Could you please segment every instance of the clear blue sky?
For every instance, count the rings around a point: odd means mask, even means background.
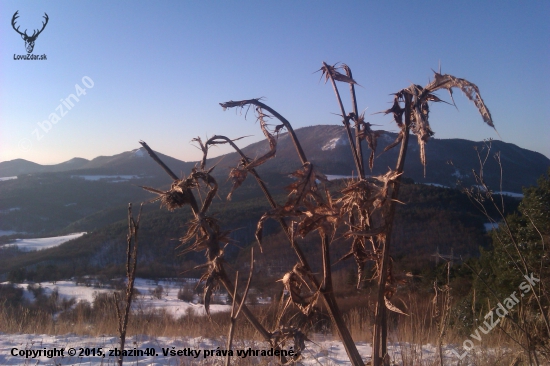
[[[58,163],[74,157],[93,158],[100,155],[111,155],[140,147],[137,140],[144,139],[156,150],[186,161],[199,159],[201,153],[188,143],[193,137],[223,134],[232,137],[254,134],[240,143],[247,144],[261,139],[262,135],[252,115],[246,120],[233,110],[223,112],[218,102],[259,97],[287,118],[295,128],[319,124],[339,124],[338,109],[331,87],[319,82],[319,74],[314,74],[324,60],[329,63],[346,62],[363,88],[358,88],[359,109],[368,108],[367,115],[388,108],[392,93],[413,83],[425,85],[441,61],[443,72],[467,79],[478,85],[503,140],[550,156],[550,119],[548,90],[550,83],[550,1],[419,1],[161,1],[4,1],[0,3],[0,161],[22,158],[42,164]],[[473,105],[458,90],[455,96],[459,110],[444,104],[432,106],[431,124],[437,138],[501,139],[494,131],[483,123]],[[14,60],[14,55],[26,54],[24,42],[11,26],[11,18],[18,9],[20,30],[40,28],[44,11],[49,15],[49,23],[37,39],[33,54],[47,54],[47,61]],[[47,133],[37,125],[55,112],[62,99],[75,92],[75,83],[81,86],[84,75],[95,83]],[[396,131],[390,116],[374,115],[367,118],[381,129]],[[343,94],[347,97],[347,87],[342,83]],[[442,92],[439,96],[448,101],[448,95]]]

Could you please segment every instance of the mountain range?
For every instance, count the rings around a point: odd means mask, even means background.
[[[503,191],[521,192],[522,187],[535,184],[536,180],[550,167],[550,159],[539,153],[522,148],[510,143],[495,140],[478,142],[461,139],[430,139],[426,146],[426,155],[427,165],[424,172],[419,156],[419,147],[415,137],[411,136],[404,174],[418,183],[432,183],[455,188],[458,182],[465,187],[476,184],[471,170],[479,171],[480,160],[487,160],[484,169],[484,177],[493,190],[498,190],[502,173],[502,187]],[[113,175],[160,176],[165,174],[155,162],[148,157],[145,149],[141,148],[111,156],[100,156],[91,160],[77,158],[55,165],[42,165],[21,159],[0,162],[0,178],[27,174],[67,172],[76,175]],[[347,176],[357,176],[344,126],[326,125],[318,125],[297,129],[296,134],[309,160],[325,174]],[[277,153],[276,157],[268,161],[258,169],[261,174],[288,174],[299,168],[300,163],[288,133],[283,133],[278,136]],[[377,175],[385,173],[390,167],[394,169],[399,146],[383,153],[384,148],[393,142],[398,135],[386,131],[379,137],[374,166],[372,171],[367,170],[367,174]],[[216,164],[215,175],[226,177],[230,169],[236,166],[240,159],[235,152],[207,160],[210,167]],[[188,173],[197,162],[186,162],[158,153],[159,157],[177,174]],[[263,155],[269,150],[269,144],[264,140],[241,148],[248,157],[253,158]],[[368,161],[370,151],[363,141],[364,160]],[[501,167],[492,157],[499,152]]]

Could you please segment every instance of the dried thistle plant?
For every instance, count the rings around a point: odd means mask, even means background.
[[[476,85],[466,80],[451,75],[434,72],[434,80],[424,87],[414,84],[394,94],[394,102],[391,108],[381,113],[387,114],[392,113],[396,123],[401,130],[396,141],[387,147],[385,151],[395,146],[402,140],[404,127],[403,116],[406,108],[400,107],[402,103],[410,103],[410,120],[409,128],[417,137],[420,150],[420,155],[421,161],[424,167],[424,175],[426,165],[425,144],[434,133],[430,127],[429,118],[429,102],[444,102],[433,93],[439,90],[444,89],[448,91],[454,104],[453,93],[453,88],[457,88],[461,89],[468,99],[474,103],[481,115],[485,123],[496,130],[491,115],[480,94],[479,89]],[[410,97],[410,102],[408,100],[405,96]]]
[[[371,131],[371,125],[364,122],[364,115],[359,116],[353,87],[356,83],[351,77],[351,69],[346,64],[343,68],[346,73],[346,77],[337,71],[336,65],[331,66],[324,62],[321,70],[326,82],[330,79],[339,105],[360,179],[358,183],[351,184],[342,191],[343,195],[340,200],[349,230],[347,236],[353,238],[351,249],[341,260],[353,256],[358,266],[358,275],[362,277],[362,268],[368,260],[374,260],[378,279],[378,293],[373,340],[373,365],[377,366],[385,362],[387,351],[386,310],[403,313],[389,301],[396,289],[389,252],[391,245],[391,235],[395,213],[395,204],[398,200],[401,177],[403,173],[410,132],[416,135],[420,149],[420,156],[425,172],[426,166],[425,144],[433,134],[429,121],[429,102],[443,102],[434,93],[442,88],[448,90],[452,99],[452,88],[460,88],[477,107],[485,123],[494,128],[493,121],[476,85],[466,80],[435,72],[434,80],[424,87],[413,85],[394,94],[393,107],[381,113],[392,114],[400,131],[395,141],[385,148],[386,151],[400,144],[401,146],[395,170],[390,170],[382,176],[376,177],[377,183],[372,185],[364,182],[363,167],[360,140],[365,139],[371,151],[368,166],[372,169],[378,137],[383,131]],[[346,115],[337,86],[335,81],[340,81],[350,85],[353,113]],[[352,139],[349,124],[350,119],[356,122],[356,143]]]
[[[367,179],[364,170],[361,141],[365,140],[370,150],[369,167],[373,167],[378,138],[384,131],[374,131],[363,115],[358,113],[355,95],[355,82],[349,65],[330,65],[323,62],[321,77],[331,81],[340,108],[342,121],[347,133],[359,179],[350,182],[339,192],[331,193],[326,186],[326,177],[308,159],[290,123],[280,114],[258,98],[220,103],[223,108],[253,108],[269,147],[266,153],[254,159],[247,157],[235,144],[236,139],[216,135],[204,142],[198,137],[193,140],[204,154],[202,160],[187,178],[178,179],[146,144],[141,143],[173,180],[170,190],[163,191],[148,187],[143,188],[158,195],[162,206],[172,210],[190,204],[195,217],[188,224],[187,233],[181,239],[184,254],[190,251],[205,251],[207,263],[198,267],[207,269],[201,279],[205,283],[204,302],[208,313],[211,294],[219,285],[224,286],[236,304],[240,304],[243,314],[265,339],[276,347],[282,347],[293,338],[297,358],[289,360],[280,359],[282,363],[298,361],[305,346],[305,330],[290,324],[283,324],[284,314],[293,305],[308,317],[313,313],[319,300],[323,300],[329,315],[339,334],[352,365],[365,365],[339,310],[332,284],[332,264],[330,246],[338,229],[345,226],[344,241],[350,243],[350,250],[340,260],[353,257],[358,268],[358,288],[364,278],[364,267],[369,262],[373,262],[378,289],[373,342],[373,364],[378,365],[387,359],[386,311],[409,315],[390,302],[401,280],[394,278],[390,254],[391,234],[410,133],[416,134],[420,147],[421,162],[426,166],[425,144],[433,134],[429,122],[429,102],[442,102],[433,92],[444,88],[452,94],[452,88],[460,88],[477,107],[486,123],[494,128],[490,114],[479,94],[478,86],[462,79],[436,72],[434,80],[424,87],[414,85],[395,93],[392,107],[381,113],[392,114],[400,132],[395,142],[386,147],[386,151],[400,144],[400,151],[395,169],[389,169],[385,174]],[[228,173],[232,184],[228,200],[250,175],[254,177],[265,194],[271,209],[262,216],[257,224],[256,237],[261,245],[265,221],[271,219],[278,221],[297,257],[297,264],[280,279],[288,296],[280,305],[276,330],[269,332],[250,311],[239,296],[225,271],[223,247],[229,243],[229,231],[221,229],[219,223],[207,213],[219,187],[211,173],[213,168],[206,169],[206,161],[210,146],[229,143],[240,156],[240,163]],[[295,179],[287,188],[288,196],[284,204],[277,203],[255,169],[276,156],[277,138],[281,128],[286,128],[299,156],[302,166],[290,175]],[[313,233],[319,236],[323,271],[320,279],[313,271],[296,239]],[[352,112],[346,114],[336,82],[348,83],[352,100]],[[192,191],[204,188],[208,191],[200,207]],[[278,119],[281,123],[270,131],[266,122],[268,118]],[[351,122],[355,123],[355,140],[351,131]]]

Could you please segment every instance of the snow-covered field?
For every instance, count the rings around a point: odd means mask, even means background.
[[[5,181],[10,180],[17,179],[17,176],[11,176],[9,177],[0,177],[0,181]]]
[[[205,315],[204,306],[198,303],[189,303],[178,299],[177,295],[182,283],[167,281],[155,281],[137,278],[135,281],[135,288],[139,291],[140,295],[133,303],[133,309],[139,309],[148,308],[163,309],[177,318],[186,314],[191,308],[195,315]],[[80,285],[76,285],[74,281],[59,281],[55,283],[49,282],[44,282],[39,284],[44,290],[45,295],[51,294],[56,288],[61,298],[68,299],[75,298],[77,302],[81,300],[92,302],[94,298],[95,293],[109,293],[115,291],[112,289],[100,288],[93,285],[93,280],[91,286]],[[210,304],[210,311],[215,312],[230,311],[230,305]],[[35,298],[28,289],[29,284],[17,284],[15,285],[25,290],[24,296],[30,300]],[[160,300],[150,294],[159,284],[163,287],[163,293]],[[190,279],[194,285],[195,279]]]
[[[159,281],[157,284],[163,286],[164,292],[161,299],[156,299],[149,295],[150,291],[154,290],[157,286],[154,281],[137,278],[135,282],[135,287],[142,295],[135,304],[135,306],[142,306],[151,307],[157,309],[163,309],[176,317],[180,317],[186,313],[191,308],[196,315],[206,315],[204,308],[204,306],[198,303],[189,303],[178,299],[177,295],[182,283],[178,283],[166,281]],[[230,305],[210,304],[210,312],[217,312],[230,311]]]
[[[115,348],[119,347],[119,337],[106,335],[97,337],[79,336],[72,334],[62,335],[4,334],[0,333],[0,365],[50,365],[54,366],[77,365],[116,365]],[[225,349],[225,336],[221,336],[217,339],[210,339],[199,337],[152,337],[142,336],[127,337],[125,349],[144,351],[142,355],[135,355],[124,357],[124,365],[216,365],[223,364],[224,356],[216,356],[216,351]],[[306,348],[302,353],[302,358],[298,365],[350,365],[342,342],[324,337],[312,337],[312,341],[306,341]],[[407,343],[389,343],[388,350],[392,365],[432,365],[439,362],[435,345],[425,345],[421,348]],[[460,365],[473,365],[486,357],[509,352],[509,350],[503,350],[474,348],[460,361]],[[234,340],[233,346],[234,360],[244,358],[235,354],[240,350],[270,350],[266,342],[260,342]],[[457,365],[460,359],[453,352],[454,346],[443,346],[444,365]],[[25,358],[25,351],[52,350],[57,349],[58,356],[49,358],[43,355],[35,358]],[[253,364],[263,364],[269,360],[270,364],[277,365],[275,356],[250,356],[245,357]],[[357,347],[365,362],[370,361],[371,349],[370,344],[358,341]],[[170,355],[170,351],[181,352],[182,356]],[[63,358],[59,355],[63,349]],[[103,355],[97,355],[100,349]],[[68,355],[74,351],[76,355]],[[193,356],[188,355],[193,351]]]
[[[119,338],[111,335],[91,336],[79,336],[74,334],[58,335],[18,334],[4,334],[0,332],[0,365],[116,365],[116,354],[109,352],[119,346]],[[126,343],[126,350],[142,350],[143,354],[125,357],[125,365],[222,365],[223,357],[215,355],[217,350],[225,349],[225,335],[210,339],[199,337],[185,337],[185,329],[182,329],[182,337],[162,337],[142,336],[128,337]],[[175,316],[184,315],[187,309],[193,309],[196,315],[205,313],[201,304],[191,304],[177,299],[177,292],[183,283],[168,281],[155,281],[143,279],[136,279],[136,288],[142,293],[133,304],[135,310],[145,307],[151,308],[165,309]],[[300,365],[350,365],[342,343],[329,336],[310,334]],[[436,346],[429,344],[421,346],[405,343],[392,343],[387,346],[393,365],[431,365],[438,360]],[[114,290],[75,285],[68,281],[60,281],[55,284],[49,283],[40,283],[46,294],[50,294],[56,287],[61,298],[73,298],[80,300],[92,301],[95,293],[107,293]],[[476,347],[460,362],[464,365],[476,364],[480,357],[493,356],[497,353],[510,351],[487,349]],[[270,350],[266,342],[260,342],[235,340],[233,350],[235,354],[239,350]],[[459,360],[454,350],[463,353],[462,347],[448,345],[443,347],[445,364],[456,365]],[[248,355],[248,364],[266,364],[266,358],[271,361],[269,364],[276,364],[274,356]],[[357,342],[357,348],[367,362],[371,352],[371,345],[365,342]],[[161,299],[156,299],[149,293],[159,285],[163,286],[164,293]],[[215,305],[210,306],[212,312],[229,311],[230,305]],[[50,351],[57,348],[57,355],[49,354],[38,354],[37,350]],[[25,291],[25,297],[32,301],[34,295],[29,291]],[[197,279],[186,279],[187,284],[195,284]],[[188,355],[191,349],[196,356],[199,350],[197,359]],[[36,358],[25,358],[26,353],[32,357],[33,351]],[[28,284],[18,284],[22,288],[27,289]],[[185,352],[183,356],[177,356],[178,351]],[[469,357],[476,357],[472,362]],[[171,350],[177,354],[170,355]],[[74,350],[76,354],[68,354]],[[59,353],[63,350],[63,356]]]
[[[72,175],[71,178],[78,178],[91,181],[106,180],[110,181],[111,182],[122,182],[133,179],[140,179],[141,177],[137,175]]]
[[[20,250],[29,251],[34,250],[38,250],[55,247],[60,245],[70,240],[72,240],[82,236],[87,232],[81,232],[79,233],[75,233],[63,236],[55,237],[44,238],[24,239],[18,239],[13,243],[8,245],[17,246]]]
[[[524,197],[523,193],[519,193],[504,191],[501,192],[495,192],[493,193],[497,195],[500,194],[507,196],[518,198],[522,198]]]
[[[447,189],[451,187],[443,185],[442,184],[432,183],[422,183],[422,184],[431,186],[443,188],[447,188]]]
[[[357,178],[356,176],[344,175],[326,175],[327,179],[330,181],[340,179],[348,179]]]

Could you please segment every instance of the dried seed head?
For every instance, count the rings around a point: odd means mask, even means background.
[[[232,195],[235,190],[242,185],[246,178],[248,173],[248,170],[247,170],[241,166],[234,168],[230,171],[229,178],[232,180],[233,184],[232,188],[227,197],[227,200],[231,200]]]

